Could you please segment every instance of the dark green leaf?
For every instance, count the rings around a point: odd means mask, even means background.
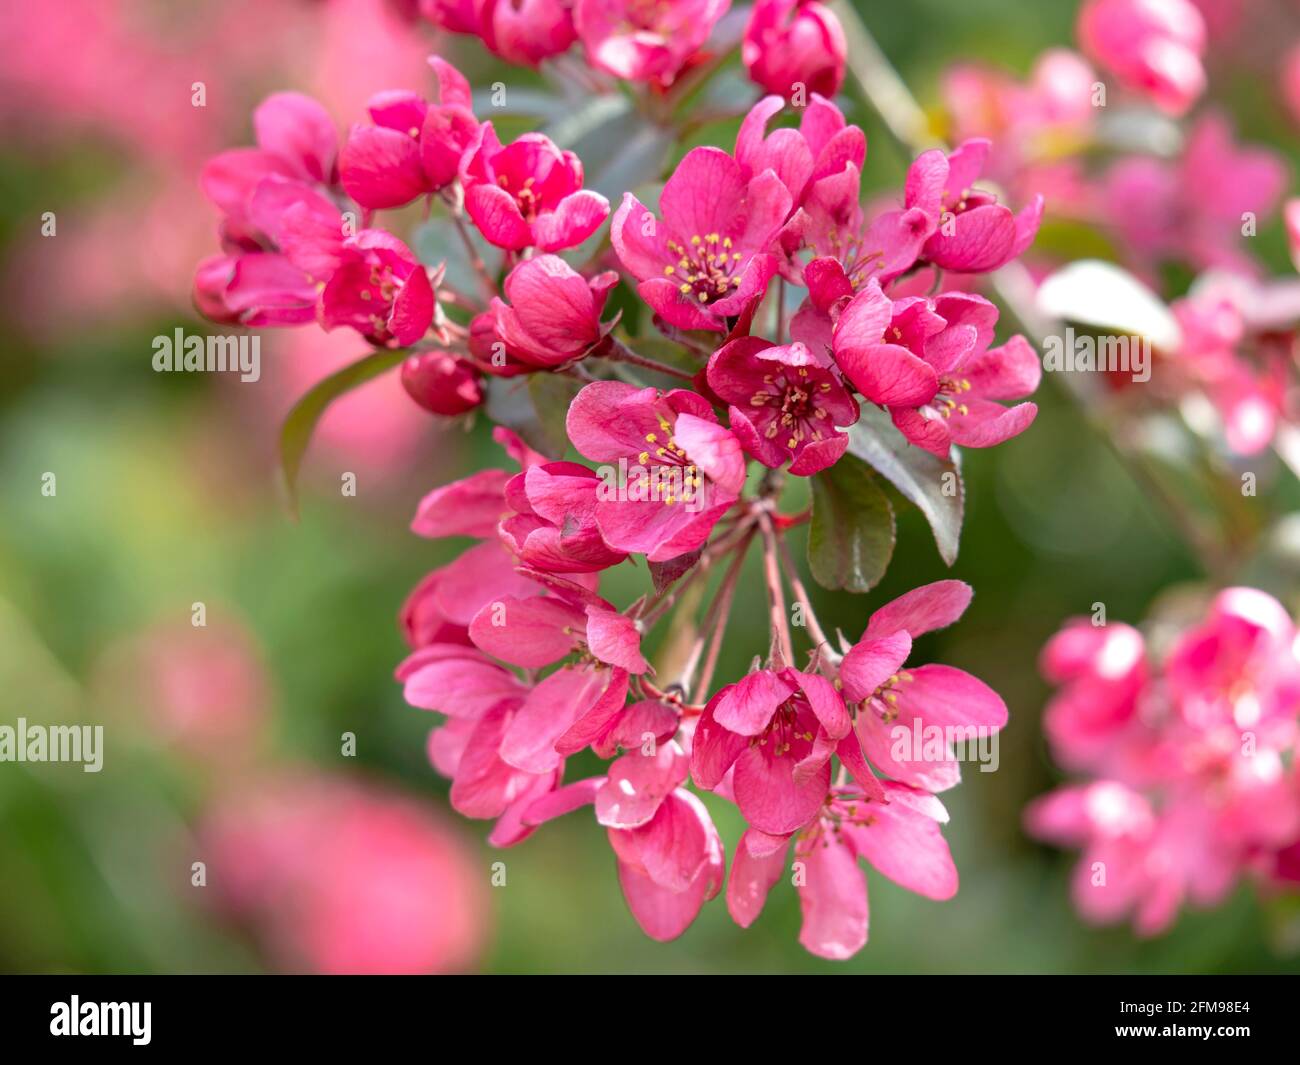
[[[568,446],[565,422],[569,405],[577,390],[577,382],[566,376],[550,373],[539,373],[515,378],[490,378],[487,382],[486,412],[492,420],[515,431],[533,448],[551,458],[562,458]]]
[[[406,349],[376,351],[327,377],[310,389],[295,405],[289,413],[281,429],[280,440],[281,471],[291,513],[296,517],[298,508],[297,481],[302,462],[315,427],[321,416],[334,399],[396,367],[407,355]]]
[[[930,524],[941,557],[950,566],[955,562],[958,552],[963,514],[964,490],[959,468],[954,461],[943,460],[909,443],[895,427],[887,414],[870,404],[864,402],[860,421],[849,430],[850,441],[849,452],[864,460],[895,486],[901,494],[920,509]]]
[[[893,511],[887,498],[864,463],[846,454],[833,466],[812,477],[813,512],[808,543],[808,559],[813,576],[825,587],[865,593],[883,577],[893,551],[895,536]]]

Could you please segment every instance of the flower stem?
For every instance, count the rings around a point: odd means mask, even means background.
[[[763,537],[764,573],[768,591],[771,640],[769,659],[774,667],[780,668],[793,663],[793,653],[777,554],[776,537],[770,517],[765,510],[758,513],[758,521]]]
[[[774,537],[787,580],[797,601],[801,606],[804,613],[807,627],[815,648],[820,654],[833,662],[838,660],[840,656],[824,632],[814,610],[806,588],[798,572],[793,556],[783,535],[775,532]]]
[[[600,353],[605,357],[634,365],[686,381],[693,381],[694,374],[636,353],[611,336],[607,338],[606,345]]]

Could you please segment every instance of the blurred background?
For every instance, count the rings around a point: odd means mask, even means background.
[[[206,329],[188,303],[193,264],[215,250],[216,211],[197,192],[198,167],[214,151],[251,142],[250,110],[266,92],[293,88],[318,96],[345,130],[377,89],[429,87],[425,56],[436,47],[479,84],[529,82],[464,38],[440,42],[433,26],[404,24],[382,0],[17,0],[0,13],[0,38],[10,42],[0,85],[0,482],[0,722],[103,723],[107,750],[98,775],[67,765],[0,765],[0,969],[11,972],[228,972],[385,967],[488,972],[1085,972],[1298,970],[1300,913],[1243,886],[1221,910],[1186,913],[1171,933],[1151,941],[1085,925],[1071,909],[1066,881],[1074,856],[1035,845],[1021,831],[1022,806],[1061,779],[1046,755],[1038,718],[1049,690],[1036,673],[1038,651],[1063,620],[1104,602],[1110,619],[1138,622],[1163,593],[1205,576],[1178,529],[1049,374],[1034,428],[993,451],[966,454],[967,512],[960,558],[947,570],[919,513],[901,513],[895,557],[884,583],[864,598],[813,591],[822,616],[856,636],[870,611],[908,588],[952,574],[976,587],[975,603],[957,627],[925,638],[913,661],[941,661],[973,671],[1002,694],[1011,710],[996,773],[974,771],[945,799],[962,887],[954,901],[933,904],[869,873],[873,921],[869,945],[849,963],[824,963],[799,948],[796,893],[777,888],[756,927],[740,931],[717,900],[679,941],[662,946],[644,938],[624,906],[605,834],[588,816],[562,819],[507,853],[485,846],[486,825],[454,816],[424,750],[431,717],[406,705],[390,674],[404,654],[395,615],[410,587],[459,548],[414,537],[406,528],[423,493],[474,468],[502,464],[487,422],[437,424],[407,399],[391,373],[345,397],[326,415],[307,458],[300,520],[290,518],[275,472],[278,423],[312,383],[365,353],[353,334],[263,330],[261,380],[152,372],[153,337]],[[988,64],[1022,78],[1043,48],[1072,43],[1073,4],[1022,0],[858,0],[863,19],[941,128],[944,72],[957,59]],[[1212,83],[1244,139],[1266,142],[1297,163],[1295,124],[1275,91],[1260,89],[1258,34],[1245,33]],[[745,581],[719,677],[741,672],[766,637],[761,581]],[[851,113],[868,131],[867,186],[897,188],[908,161],[863,106]],[[1094,236],[1050,219],[1043,238],[1059,258],[1097,253]],[[604,594],[622,605],[638,592],[642,573],[623,566]],[[1297,505],[1294,479],[1276,478],[1262,488],[1279,514]],[[1286,266],[1285,242],[1273,231],[1261,237],[1259,253],[1278,272]],[[730,852],[741,827],[727,803],[710,804]],[[720,123],[695,136],[730,148],[736,124]],[[1250,1],[1201,5],[1234,19]],[[494,861],[506,861],[506,885],[491,885]],[[194,82],[206,85],[206,106],[192,106]],[[356,496],[339,491],[347,473],[356,474]],[[42,236],[44,213],[55,213],[55,235]]]

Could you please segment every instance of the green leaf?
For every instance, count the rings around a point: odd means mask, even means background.
[[[399,365],[408,354],[406,349],[376,351],[325,378],[308,391],[294,406],[286,418],[280,433],[280,448],[281,471],[291,514],[296,518],[298,513],[297,481],[303,459],[315,427],[321,416],[333,400]]]
[[[964,506],[964,488],[958,465],[954,461],[941,459],[909,443],[894,426],[887,413],[868,403],[863,403],[860,421],[849,429],[849,453],[861,458],[894,485],[902,495],[922,511],[930,525],[941,557],[949,567],[955,562],[958,553]]]
[[[565,425],[568,408],[577,390],[578,383],[571,377],[552,373],[538,373],[520,377],[487,379],[487,415],[495,422],[517,432],[529,446],[553,459],[562,458],[569,446]]]
[[[846,454],[833,466],[812,476],[813,513],[808,542],[808,559],[813,576],[824,587],[862,593],[867,591],[880,581],[886,571],[895,543],[894,515],[888,499],[865,464]]]

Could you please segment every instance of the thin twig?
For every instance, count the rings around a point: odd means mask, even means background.
[[[802,607],[806,620],[806,626],[816,649],[829,658],[837,660],[839,656],[821,626],[814,610],[806,588],[800,577],[792,554],[784,537],[777,532],[775,539],[784,568],[787,580],[797,601]]]
[[[776,538],[769,514],[760,511],[758,518],[759,526],[762,532],[764,547],[764,573],[768,591],[771,638],[770,661],[778,669],[793,662],[792,642],[785,610],[785,603],[777,555]]]
[[[605,357],[634,365],[683,380],[693,381],[695,375],[689,372],[651,358],[636,353],[611,336],[607,340],[606,345],[599,353]]]

